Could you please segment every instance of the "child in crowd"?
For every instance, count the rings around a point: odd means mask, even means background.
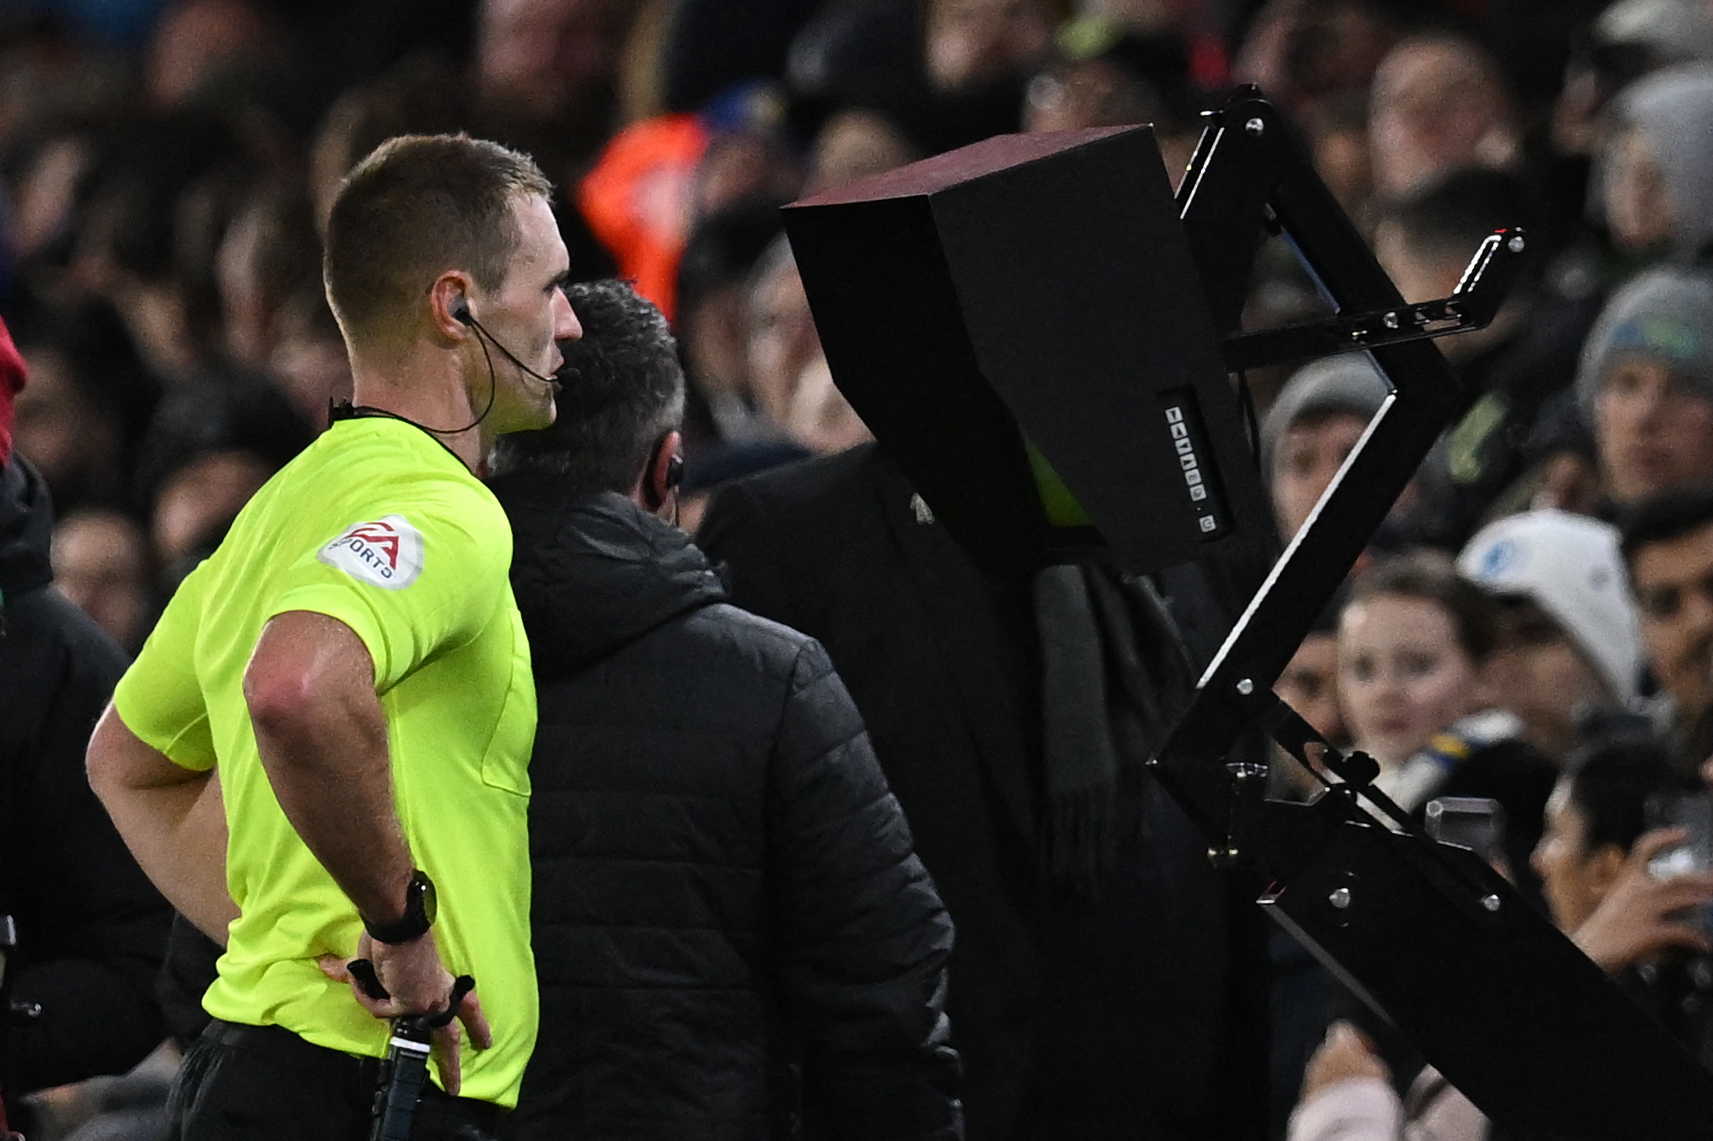
[[[1412,781],[1403,779],[1412,759],[1428,746],[1434,735],[1476,710],[1481,668],[1494,645],[1496,617],[1492,603],[1478,588],[1458,577],[1452,569],[1424,555],[1380,564],[1356,580],[1339,622],[1339,683],[1341,704],[1354,746],[1380,763],[1382,791],[1395,795],[1409,808],[1426,801],[1433,790],[1423,782],[1439,783],[1425,770],[1411,770]]]
[[[1556,774],[1551,762],[1521,738],[1522,722],[1509,712],[1484,708],[1483,671],[1497,643],[1497,604],[1479,587],[1458,575],[1448,560],[1422,553],[1377,564],[1354,581],[1338,629],[1338,690],[1346,727],[1354,748],[1372,756],[1381,768],[1375,786],[1406,811],[1417,812],[1437,796],[1484,796],[1499,800],[1511,825],[1505,849],[1513,870],[1523,869],[1540,832],[1543,811]]]

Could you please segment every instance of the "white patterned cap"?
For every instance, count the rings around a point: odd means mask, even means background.
[[[1604,522],[1555,510],[1540,510],[1503,518],[1483,528],[1470,540],[1457,560],[1460,572],[1495,594],[1526,597],[1555,620],[1615,693],[1626,705],[1636,700],[1643,659],[1638,608],[1631,593],[1621,553],[1619,531]]]

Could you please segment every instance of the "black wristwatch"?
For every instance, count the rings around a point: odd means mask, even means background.
[[[429,930],[436,918],[437,900],[434,884],[422,870],[414,869],[406,890],[405,910],[402,917],[389,923],[377,924],[364,919],[364,926],[370,937],[379,942],[394,945],[410,942],[420,937]]]

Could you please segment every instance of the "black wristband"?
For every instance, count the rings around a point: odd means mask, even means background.
[[[379,924],[363,919],[365,929],[372,939],[385,944],[394,945],[410,942],[420,937],[428,931],[436,918],[437,900],[434,884],[423,871],[415,868],[406,889],[405,910],[400,918],[389,923]]]

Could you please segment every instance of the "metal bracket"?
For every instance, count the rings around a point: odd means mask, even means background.
[[[1236,372],[1271,364],[1476,330],[1489,325],[1518,278],[1527,242],[1521,228],[1496,231],[1482,242],[1450,298],[1328,318],[1323,320],[1227,338],[1222,346],[1226,367]]]

